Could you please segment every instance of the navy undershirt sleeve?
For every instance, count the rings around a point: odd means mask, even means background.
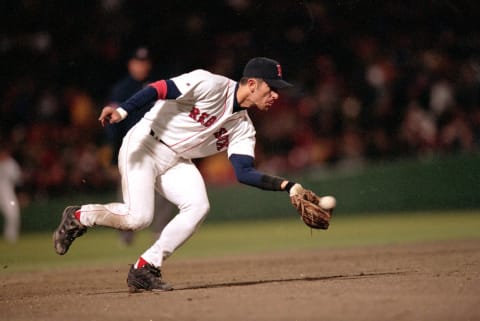
[[[129,113],[135,111],[143,106],[151,104],[157,100],[157,92],[155,88],[147,86],[136,93],[119,106],[124,109]]]
[[[167,88],[167,92],[166,99],[174,99],[178,98],[181,94],[181,93],[176,85],[173,81],[169,79],[170,80],[166,80]]]
[[[155,102],[158,98],[157,90],[151,86],[147,86],[136,93],[120,105],[125,110],[129,113],[142,107],[146,105],[150,105]],[[166,80],[167,90],[166,99],[175,99],[181,95],[181,93],[175,84],[172,80]]]
[[[254,158],[250,156],[246,155],[232,154],[229,159],[233,166],[237,180],[241,183],[254,186],[258,186],[260,185],[262,173],[254,168]]]
[[[248,155],[232,154],[229,159],[233,166],[238,181],[244,184],[257,187],[266,190],[278,191],[282,190],[281,188],[281,184],[285,179],[278,177],[265,174],[259,171],[254,168],[254,158]]]

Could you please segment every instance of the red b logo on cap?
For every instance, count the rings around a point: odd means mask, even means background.
[[[280,64],[278,64],[276,65],[277,69],[277,76],[281,78],[282,76],[282,69]]]

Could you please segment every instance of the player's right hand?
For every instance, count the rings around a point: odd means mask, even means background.
[[[109,106],[107,106],[103,108],[101,113],[99,119],[98,119],[103,127],[105,127],[107,123],[108,124],[112,124],[118,122],[122,120],[122,118],[120,114],[116,109],[116,108]]]

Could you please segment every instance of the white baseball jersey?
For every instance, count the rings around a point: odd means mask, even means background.
[[[255,140],[255,130],[246,110],[242,110],[234,113],[233,110],[236,82],[228,78],[202,70],[196,70],[171,79],[182,94],[175,100],[158,100],[151,110],[145,114],[144,119],[151,121],[151,128],[157,137],[178,154],[185,158],[199,158],[209,156],[227,150],[229,156],[233,153],[254,156]]]

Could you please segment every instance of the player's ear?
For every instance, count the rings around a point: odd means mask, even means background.
[[[247,81],[247,86],[251,94],[252,93],[256,90],[256,89],[258,85],[258,80],[254,78],[249,78]]]

